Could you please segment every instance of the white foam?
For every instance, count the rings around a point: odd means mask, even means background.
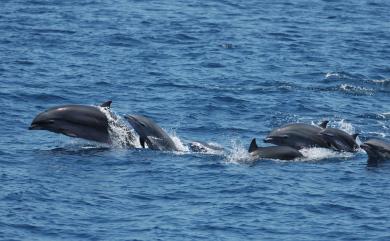
[[[170,137],[179,151],[180,152],[189,152],[189,148],[185,145],[183,143],[179,137],[177,135],[175,131],[171,131],[170,133],[167,132]]]
[[[124,124],[124,122],[120,117],[110,110],[106,108],[102,107],[99,107],[102,112],[106,115],[108,122],[109,127],[108,129],[110,137],[112,144],[113,147],[119,148],[123,148],[128,147],[129,144],[134,146],[137,147],[141,147],[140,143],[138,142],[138,138],[130,139],[132,138],[128,135],[129,131],[131,132],[133,137],[134,137],[134,132],[130,131],[128,127]]]
[[[297,160],[302,161],[316,161],[324,159],[337,158],[345,158],[352,157],[353,153],[344,152],[340,152],[325,148],[305,148],[300,150],[300,151],[304,157]]]
[[[247,149],[241,143],[237,141],[232,141],[232,149],[226,156],[225,161],[229,163],[233,163],[237,164],[242,163],[248,163],[253,162],[253,157],[249,154]]]
[[[374,89],[368,88],[357,86],[346,84],[341,84],[340,87],[341,90],[348,93],[358,94],[362,94],[373,95],[374,93]]]
[[[340,77],[340,74],[336,72],[328,72],[327,74],[326,72],[325,78],[328,78],[326,79],[333,77],[338,77],[336,78]]]

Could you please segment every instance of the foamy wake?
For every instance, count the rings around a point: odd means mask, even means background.
[[[129,129],[123,120],[116,114],[105,108],[101,108],[102,112],[106,114],[109,124],[109,131],[113,147],[121,148],[125,148],[131,145],[135,146],[137,148],[142,148],[142,147],[139,141],[139,137],[133,129]],[[232,140],[232,144],[230,150],[226,151],[218,150],[211,150],[201,154],[208,154],[221,155],[225,157],[224,160],[229,163],[252,163],[259,160],[253,157],[248,153],[247,146],[242,144],[239,140]],[[305,148],[300,151],[304,157],[294,161],[315,161],[324,159],[337,158],[345,159],[353,156],[353,153],[343,152],[338,152],[330,149],[322,148]],[[177,154],[183,154],[191,152],[188,146],[177,136],[176,131],[166,131],[175,144],[178,149]],[[339,121],[330,122],[328,125],[342,130],[350,134],[355,134],[355,129],[352,124],[343,119]],[[219,144],[213,143],[209,143],[210,145],[219,146]],[[357,139],[359,145],[361,140]]]

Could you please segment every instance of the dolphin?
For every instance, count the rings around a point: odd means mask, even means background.
[[[168,134],[152,120],[144,116],[138,115],[128,115],[124,117],[131,125],[138,134],[141,146],[145,149],[145,142],[149,148],[153,150],[172,151],[178,151],[178,148]]]
[[[307,147],[321,147],[328,148],[330,147],[326,140],[319,134],[327,125],[329,121],[324,121],[318,126],[301,123],[288,124],[278,128],[272,130],[264,140],[265,143],[270,143],[281,146],[288,146],[292,147],[296,149],[301,149]]]
[[[33,120],[29,128],[31,130],[45,130],[66,135],[72,137],[80,138],[103,143],[111,144],[112,142],[109,132],[110,129],[107,116],[99,107],[109,109],[111,105],[112,101],[107,101],[99,106],[77,105],[65,105],[53,107],[45,111],[38,114]],[[127,131],[130,140],[134,139],[130,131]]]
[[[368,156],[368,161],[377,161],[390,160],[390,143],[377,139],[370,139],[359,146],[361,147],[361,148],[366,151],[366,152]]]
[[[253,157],[260,158],[276,159],[285,160],[292,160],[294,159],[303,157],[303,155],[297,150],[289,146],[276,146],[258,147],[256,141],[255,137],[251,143],[249,148],[248,151]]]
[[[338,151],[356,152],[357,151],[359,147],[356,141],[358,134],[349,135],[349,134],[341,130],[334,128],[327,128],[320,132],[321,136],[327,141],[331,148],[332,148]]]

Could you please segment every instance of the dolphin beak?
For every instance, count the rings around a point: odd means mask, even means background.
[[[30,130],[35,130],[39,129],[39,124],[37,124],[33,122],[30,126],[30,127],[27,128]]]

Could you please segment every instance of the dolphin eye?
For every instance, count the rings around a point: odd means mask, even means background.
[[[140,122],[140,126],[141,124],[144,128],[145,127],[147,126],[142,122]]]

